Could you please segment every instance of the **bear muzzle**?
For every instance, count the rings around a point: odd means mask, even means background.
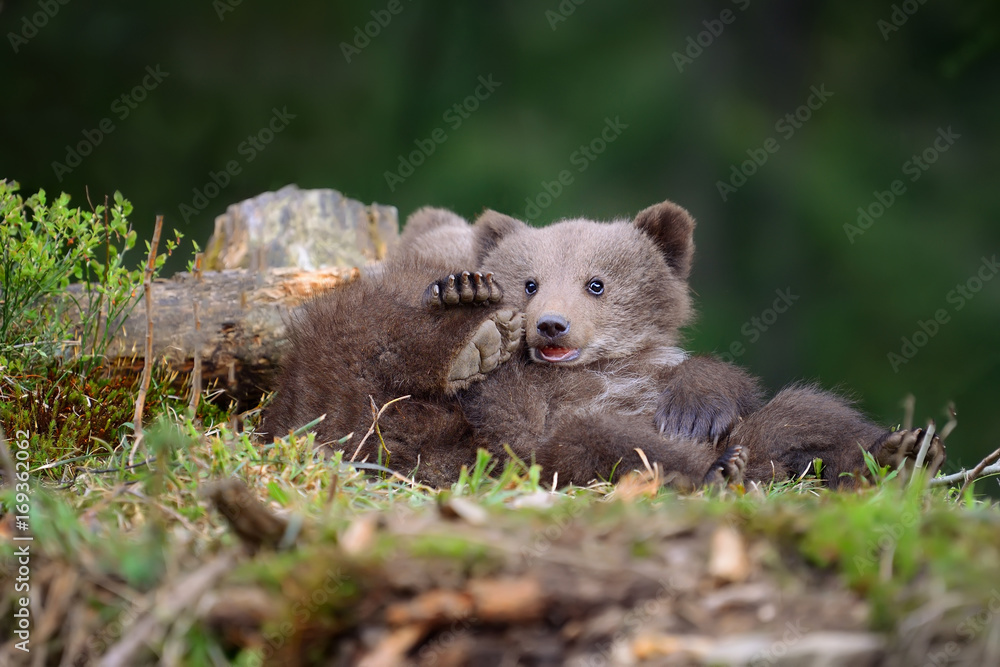
[[[557,344],[565,341],[570,331],[570,321],[559,313],[544,313],[538,320],[535,328],[540,341],[535,342],[531,351],[533,360],[551,363],[563,363],[572,361],[580,357],[580,349]]]

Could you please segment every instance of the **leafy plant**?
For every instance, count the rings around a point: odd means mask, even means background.
[[[125,253],[135,246],[136,236],[126,219],[132,210],[132,204],[116,191],[111,206],[107,200],[90,211],[69,206],[69,196],[64,193],[50,203],[44,189],[24,200],[18,193],[19,183],[0,180],[0,210],[3,220],[0,230],[0,365],[6,366],[10,356],[30,357],[77,356],[99,360],[105,351],[117,323],[125,318],[138,301],[143,276],[141,269],[129,269],[125,264]],[[181,234],[175,232],[175,238],[166,242],[167,253],[157,256],[156,268],[161,267],[167,256],[176,246]],[[68,289],[73,280],[81,283],[80,288]]]

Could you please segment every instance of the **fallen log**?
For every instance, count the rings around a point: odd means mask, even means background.
[[[398,241],[398,216],[395,207],[357,202],[332,189],[303,190],[292,185],[231,205],[216,219],[215,230],[205,247],[204,266],[215,270],[184,273],[152,282],[153,358],[179,374],[178,380],[185,382],[193,372],[196,396],[199,387],[224,386],[231,397],[250,402],[272,387],[292,311],[308,299],[360,277],[359,267],[381,260]],[[127,318],[113,325],[113,338],[104,355],[118,373],[138,373],[142,371],[147,326],[143,296]],[[83,285],[72,285],[69,289],[82,304]]]
[[[270,389],[282,348],[287,338],[287,326],[293,310],[316,295],[360,278],[359,268],[333,268],[308,271],[296,268],[276,268],[260,272],[237,269],[197,274],[181,273],[169,279],[158,279],[152,285],[153,356],[170,369],[186,376],[193,370],[196,356],[201,359],[201,378],[205,386],[221,381],[234,397],[240,398]],[[131,315],[118,325],[105,355],[116,371],[141,373],[146,333],[145,307],[141,298]],[[81,285],[72,285],[69,290],[83,291]]]

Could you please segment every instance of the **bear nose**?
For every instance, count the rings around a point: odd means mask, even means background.
[[[549,340],[554,340],[567,333],[570,327],[570,323],[562,316],[557,314],[546,314],[539,319],[537,325],[537,329],[540,335]]]

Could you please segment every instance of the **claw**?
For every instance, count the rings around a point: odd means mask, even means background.
[[[449,305],[457,305],[460,301],[460,297],[458,289],[456,287],[456,279],[454,275],[449,275],[447,285],[444,292],[444,302]]]
[[[462,272],[459,284],[459,289],[460,301],[463,303],[469,303],[474,300],[475,294],[470,281],[470,273],[467,271]]]
[[[732,483],[737,484],[742,481],[748,458],[748,452],[742,444],[738,443],[729,447],[711,467],[703,480],[703,484],[707,485]]]
[[[441,291],[440,287],[436,282],[429,287],[425,300],[428,305],[434,308],[440,307],[442,305],[441,300]]]
[[[491,272],[486,272],[485,279],[489,287],[489,300],[494,303],[499,302],[502,298],[502,292],[498,284],[493,279],[494,274]]]
[[[481,273],[477,272],[472,274],[472,281],[475,295],[474,298],[477,303],[488,300],[488,292],[484,290],[483,277]]]

